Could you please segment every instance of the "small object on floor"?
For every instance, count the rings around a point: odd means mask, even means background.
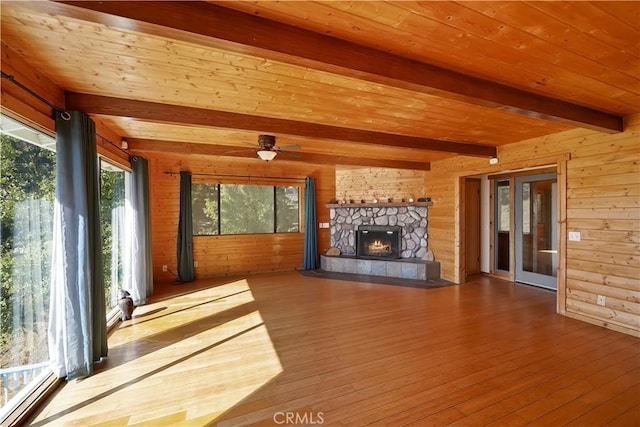
[[[129,320],[132,318],[132,314],[135,308],[133,301],[128,291],[124,290],[120,290],[119,295],[120,297],[118,301],[118,305],[121,312],[120,318],[123,322],[125,320]]]

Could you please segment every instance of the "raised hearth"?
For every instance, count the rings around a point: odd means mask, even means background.
[[[419,280],[435,280],[440,278],[440,262],[428,261],[414,259],[395,259],[391,260],[366,259],[347,256],[333,256],[321,255],[321,269],[332,272],[358,274]]]

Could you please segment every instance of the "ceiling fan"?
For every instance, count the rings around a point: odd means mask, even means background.
[[[300,148],[299,144],[293,144],[282,146],[276,146],[276,137],[272,135],[263,134],[258,137],[258,148],[257,154],[259,158],[267,162],[271,161],[276,157],[278,153],[284,153],[290,155],[295,155],[298,153],[290,153],[285,150],[295,148]]]

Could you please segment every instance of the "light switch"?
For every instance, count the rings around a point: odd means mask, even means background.
[[[568,234],[568,240],[571,241],[581,241],[581,233],[577,231],[570,231]]]

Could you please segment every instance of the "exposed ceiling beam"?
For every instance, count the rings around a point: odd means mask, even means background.
[[[299,136],[311,138],[379,145],[383,146],[407,148],[486,157],[495,157],[497,147],[447,141],[347,128],[283,119],[272,118],[199,108],[85,94],[66,92],[66,108],[90,114],[97,114],[187,125],[245,130],[271,134]]]
[[[260,161],[256,155],[257,147],[253,150],[249,147],[245,149],[237,146],[232,146],[188,143],[183,142],[154,140],[133,138],[126,138],[130,151],[139,152],[164,152],[188,154],[252,158]],[[275,161],[282,161],[282,160],[315,164],[364,166],[430,171],[430,162],[418,162],[372,159],[361,157],[354,157],[326,155],[311,153],[293,152],[293,154],[279,153]]]
[[[248,54],[352,77],[521,115],[609,133],[620,132],[624,129],[622,117],[477,78],[368,47],[205,2],[161,1],[156,2],[84,1],[64,1],[59,4],[45,1],[44,9],[50,12],[112,26]]]

